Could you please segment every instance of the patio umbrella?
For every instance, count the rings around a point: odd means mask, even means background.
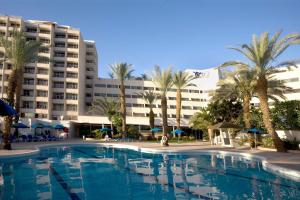
[[[28,126],[20,122],[16,123],[15,123],[11,126],[14,128],[30,128]]]
[[[0,100],[0,116],[10,116],[17,115],[17,113],[15,109],[7,103],[5,102],[1,99]]]
[[[150,130],[152,133],[156,133],[162,131],[162,129],[158,128],[153,128]]]
[[[254,134],[255,138],[255,149],[257,147],[256,142],[257,144],[257,136],[255,135],[259,134],[263,134],[263,131],[256,128],[251,128],[253,129],[248,129],[247,133],[249,133]]]
[[[46,124],[42,126],[44,127],[42,128],[52,128],[52,126],[48,124]]]
[[[44,128],[44,125],[41,123],[33,123],[31,126],[31,128],[35,128],[33,129],[40,128]]]
[[[171,132],[174,134],[180,135],[184,133],[185,132],[179,129],[177,129]]]
[[[109,128],[100,128],[102,129],[98,129],[102,132],[108,132],[112,130]]]

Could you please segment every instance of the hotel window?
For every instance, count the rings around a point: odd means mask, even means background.
[[[64,48],[65,47],[65,43],[61,42],[56,42],[55,45],[55,47],[63,47]]]
[[[182,106],[182,109],[191,110],[193,108],[190,106]]]
[[[36,107],[38,109],[47,109],[47,102],[37,102]]]
[[[193,116],[191,115],[183,115],[183,118],[188,119],[189,119]]]
[[[144,89],[140,86],[131,86],[131,89],[141,90]]]
[[[37,113],[35,114],[35,118],[47,118],[49,116],[47,114]]]
[[[33,67],[25,67],[24,72],[25,73],[34,74],[35,72],[35,68]]]
[[[66,85],[67,83],[66,88],[73,89],[77,89],[78,88],[78,84],[76,83],[71,83],[67,82]]]
[[[86,60],[86,64],[87,63],[93,64],[94,62],[94,60]]]
[[[192,101],[200,102],[200,99],[198,98],[191,98],[191,102]]]
[[[40,31],[39,32],[43,34],[50,34],[50,30],[44,29],[40,29]]]
[[[125,89],[130,89],[130,86],[126,85],[125,84]]]
[[[47,97],[48,95],[48,91],[41,90],[37,90],[37,97]]]
[[[89,80],[93,79],[93,76],[86,76],[86,79],[91,79]]]
[[[278,80],[282,83],[286,83],[293,82],[298,82],[299,80],[299,78],[289,78],[291,79]]]
[[[64,109],[64,104],[53,104],[53,110],[56,111],[63,111]]]
[[[53,88],[64,88],[64,82],[53,82]]]
[[[199,93],[199,90],[189,90],[191,94],[192,93]]]
[[[89,67],[85,69],[88,71],[94,71],[94,69]]]
[[[8,63],[7,62],[6,69],[8,69],[8,70],[12,69],[12,64]]]
[[[86,52],[86,55],[89,56],[93,56],[95,54],[92,52]]]
[[[78,35],[68,34],[68,38],[71,39],[78,39],[80,37],[76,36]]]
[[[106,84],[95,84],[95,88],[96,87],[106,88]]]
[[[120,96],[117,94],[107,94],[107,97],[114,97],[118,98]]]
[[[50,44],[50,40],[45,38],[40,38],[40,42],[48,44]]]
[[[32,33],[36,33],[37,32],[37,28],[33,27],[28,27],[27,26],[26,31]]]
[[[66,99],[69,100],[77,100],[78,98],[77,94],[70,93],[66,93]]]
[[[154,87],[144,87],[144,90],[154,90]]]
[[[66,105],[66,110],[69,111],[77,111],[77,105],[69,104]]]
[[[182,98],[182,101],[189,101],[189,98]]]
[[[68,43],[68,48],[71,48],[78,49],[78,44],[76,44]]]
[[[65,52],[60,52],[56,51],[55,53],[54,51],[54,56],[57,57],[65,57]]]
[[[67,57],[72,58],[78,58],[78,54],[76,53],[72,53],[68,52],[67,55]]]
[[[23,90],[23,96],[32,97],[34,96],[34,91],[32,90]]]
[[[13,27],[19,28],[20,26],[20,24],[14,22],[10,22],[10,26]]]
[[[38,79],[37,81],[37,85],[48,85],[48,80],[42,79]]]
[[[64,99],[64,93],[62,93],[54,92],[53,95],[53,99]]]
[[[66,38],[66,35],[63,33],[55,33],[55,38]]]
[[[3,67],[3,64],[0,64],[0,69],[4,68]]]
[[[174,89],[171,88],[167,90],[170,92],[176,92],[178,90]]]
[[[119,88],[119,85],[115,85],[107,84],[107,88]]]
[[[78,63],[71,62],[67,62],[67,67],[70,68],[78,68]]]
[[[92,88],[92,84],[86,84],[86,88]]]
[[[193,110],[200,110],[202,108],[199,106],[193,106]]]
[[[171,118],[176,118],[176,114],[171,114],[171,116],[170,114]]]
[[[93,48],[94,46],[90,44],[87,44],[86,47],[89,48]]]
[[[67,72],[66,77],[69,78],[78,78],[78,74],[76,73]]]
[[[24,85],[34,85],[34,79],[28,78],[24,78]]]
[[[54,67],[64,67],[65,63],[64,65],[64,62],[61,62],[58,61],[54,62]]]
[[[0,75],[0,81],[2,81],[2,75]]]
[[[145,117],[145,114],[143,113],[133,113],[133,116],[136,117]]]
[[[181,92],[183,92],[188,93],[188,89],[182,89]]]
[[[106,97],[106,94],[104,93],[95,93],[94,96],[105,97]]]
[[[64,72],[59,72],[55,71],[54,73],[53,71],[53,77],[64,78]]]
[[[130,103],[126,103],[126,107],[132,107],[132,104]]]
[[[92,94],[90,93],[86,93],[86,97],[92,97]]]
[[[38,68],[38,70],[37,74],[49,75],[48,74],[48,69]]]
[[[33,101],[23,101],[23,102],[22,106],[23,104],[22,108],[28,109],[32,109],[33,107]]]
[[[36,41],[36,38],[34,37],[28,37],[27,36],[26,41]]]
[[[169,100],[176,100],[176,97],[168,97]]]
[[[131,98],[136,98],[134,99],[138,98],[138,95],[131,95]]]
[[[47,57],[42,57],[42,56],[38,58],[38,63],[49,64],[50,59]]]
[[[39,50],[39,53],[49,53],[49,48],[45,47],[41,47]]]
[[[131,95],[127,94],[126,93],[125,98],[131,98]]]
[[[0,21],[0,26],[6,26],[6,23],[2,21]]]
[[[176,106],[174,105],[170,105],[170,109],[176,109]]]
[[[142,104],[132,104],[132,107],[144,107],[144,105]]]

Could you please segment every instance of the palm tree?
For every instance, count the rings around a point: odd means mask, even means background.
[[[271,37],[268,35],[270,34],[266,32],[261,34],[259,38],[255,35],[253,35],[251,44],[244,44],[239,47],[235,48],[230,48],[239,52],[243,55],[249,60],[249,64],[244,62],[238,61],[233,61],[225,62],[221,67],[231,66],[235,66],[239,67],[244,66],[248,66],[255,70],[255,90],[258,96],[260,102],[260,106],[263,116],[263,121],[268,133],[270,134],[273,140],[275,147],[278,152],[286,152],[283,141],[279,138],[275,130],[271,120],[269,108],[268,103],[268,78],[273,74],[278,71],[277,67],[291,65],[295,66],[294,62],[286,62],[278,64],[275,64],[276,59],[291,45],[300,43],[300,34],[290,34],[281,39],[280,40],[281,30]]]
[[[141,93],[140,94],[144,100],[149,106],[150,111],[149,112],[149,124],[151,129],[154,128],[155,125],[154,120],[154,114],[153,109],[155,101],[156,101],[157,95],[153,90],[148,90],[150,91],[145,91]]]
[[[24,31],[13,31],[11,39],[3,38],[5,37],[0,37],[0,46],[4,47],[5,51],[5,55],[8,60],[12,63],[13,67],[11,74],[9,75],[8,82],[7,99],[10,104],[15,106],[17,112],[19,113],[20,109],[20,102],[22,86],[23,76],[23,69],[24,65],[28,63],[32,63],[38,60],[38,52],[41,46],[41,43],[37,41],[27,41]],[[9,139],[10,130],[12,122],[12,117],[6,117],[5,121],[4,136],[4,149],[12,149],[10,144]],[[19,119],[16,117],[16,121]],[[16,96],[16,99],[13,97]]]
[[[169,68],[165,70],[161,70],[159,66],[155,66],[154,70],[153,79],[154,84],[158,87],[159,87],[160,91],[161,104],[162,114],[163,130],[163,134],[166,136],[168,132],[168,125],[167,106],[167,97],[166,97],[168,89],[172,87],[173,83],[172,78],[172,70],[173,69]]]
[[[189,86],[194,86],[196,85],[190,82],[196,78],[188,72],[178,71],[174,74],[173,78],[173,82],[175,86],[177,91],[176,92],[176,121],[177,129],[180,129],[181,110],[182,95],[181,94],[182,89],[183,89]]]
[[[104,99],[98,99],[93,102],[91,107],[89,111],[89,113],[99,115],[103,115],[107,116],[110,122],[111,126],[112,133],[113,135],[113,120],[112,120],[115,115],[118,114],[119,107],[119,103],[112,99],[102,98]]]
[[[122,127],[123,137],[125,137],[126,131],[126,108],[125,89],[125,83],[124,85],[125,80],[127,80],[131,77],[134,70],[131,69],[132,65],[131,64],[123,63],[117,63],[110,66],[113,74],[117,79],[120,83],[120,88],[119,86],[120,92],[120,110],[122,121]]]

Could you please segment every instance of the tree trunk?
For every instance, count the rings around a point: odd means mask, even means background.
[[[180,125],[181,113],[181,90],[179,89],[177,89],[176,100],[176,123],[177,129],[180,129]]]
[[[9,76],[8,82],[7,97],[8,103],[12,106],[14,106],[14,96],[17,84],[17,71],[18,70],[14,69],[13,70]],[[9,140],[12,122],[12,116],[7,116],[6,118],[5,116],[5,121],[3,137],[3,144],[4,142],[3,148],[6,149],[10,150],[11,148],[10,140]]]
[[[211,145],[213,145],[213,129],[209,128],[208,127],[208,132]]]
[[[167,99],[165,95],[164,94],[161,98],[161,104],[162,114],[163,130],[163,135],[167,136],[168,132],[168,123],[167,108]]]
[[[258,97],[260,102],[260,106],[262,113],[263,120],[265,127],[267,130],[268,134],[270,134],[273,140],[277,152],[285,152],[287,151],[282,140],[278,137],[277,133],[276,133],[272,124],[269,110],[267,92],[268,84],[266,78],[263,76],[258,79],[257,89]]]
[[[249,95],[245,95],[243,98],[243,118],[245,125],[245,127],[247,130],[251,128],[251,124],[250,119],[251,121],[250,110],[250,97]],[[251,147],[254,148],[255,146],[254,135],[252,133],[248,133],[248,137],[249,141]]]
[[[114,134],[113,127],[113,123],[114,122],[110,121],[111,122],[110,126],[111,124],[111,135],[113,138]]]
[[[16,97],[15,105],[16,111],[18,114],[14,119],[14,123],[18,123],[20,115],[21,100],[21,96],[23,81],[23,68],[16,68],[18,69],[17,74],[17,81],[16,92],[15,99]],[[15,134],[17,138],[19,134],[18,128],[15,128]]]
[[[125,89],[124,82],[121,82],[120,89],[121,106],[120,107],[122,122],[122,137],[125,138],[126,136],[126,106],[125,93]]]
[[[154,124],[154,119],[155,121],[154,117],[154,113],[152,108],[150,108],[149,117],[149,121],[150,129],[153,129],[155,125]]]

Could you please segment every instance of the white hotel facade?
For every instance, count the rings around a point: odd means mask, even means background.
[[[103,126],[110,123],[106,116],[92,116],[87,113],[89,107],[94,100],[105,97],[118,99],[119,91],[118,80],[103,78],[98,78],[98,57],[95,43],[92,41],[84,40],[79,29],[72,28],[68,26],[59,25],[55,22],[31,20],[24,20],[20,17],[6,16],[0,16],[0,35],[9,38],[14,29],[25,31],[28,40],[37,40],[42,42],[44,47],[39,53],[39,57],[46,57],[47,59],[42,59],[35,63],[30,63],[24,67],[24,73],[23,88],[21,100],[21,120],[30,123],[34,121],[42,121],[50,123],[59,122],[70,128],[70,131],[74,136],[79,135],[79,131],[82,126]],[[182,92],[182,127],[188,127],[189,118],[201,108],[206,107],[210,99],[209,92],[217,89],[217,83],[220,78],[220,71],[213,68],[207,69],[188,69],[185,70],[198,77],[194,81],[195,86],[185,88]],[[158,89],[151,80],[130,80],[126,81],[126,92],[127,124],[137,125],[141,129],[145,129],[149,124],[148,114],[149,110],[148,106],[138,94],[145,90],[154,90],[159,92],[159,87]],[[292,87],[294,91],[289,91],[286,95],[289,100],[296,99],[300,100],[300,69],[296,68],[290,71],[284,69],[275,75],[277,79],[283,81],[288,86]],[[0,98],[6,98],[6,92],[8,76],[11,72],[12,66],[8,59],[5,61],[0,61]],[[169,127],[175,127],[176,101],[176,88],[171,88],[168,92],[168,103]],[[156,126],[161,126],[161,105],[158,99],[154,109]],[[5,51],[3,47],[0,47],[0,59],[2,60],[5,56]],[[253,99],[254,104],[258,103],[257,99]]]

